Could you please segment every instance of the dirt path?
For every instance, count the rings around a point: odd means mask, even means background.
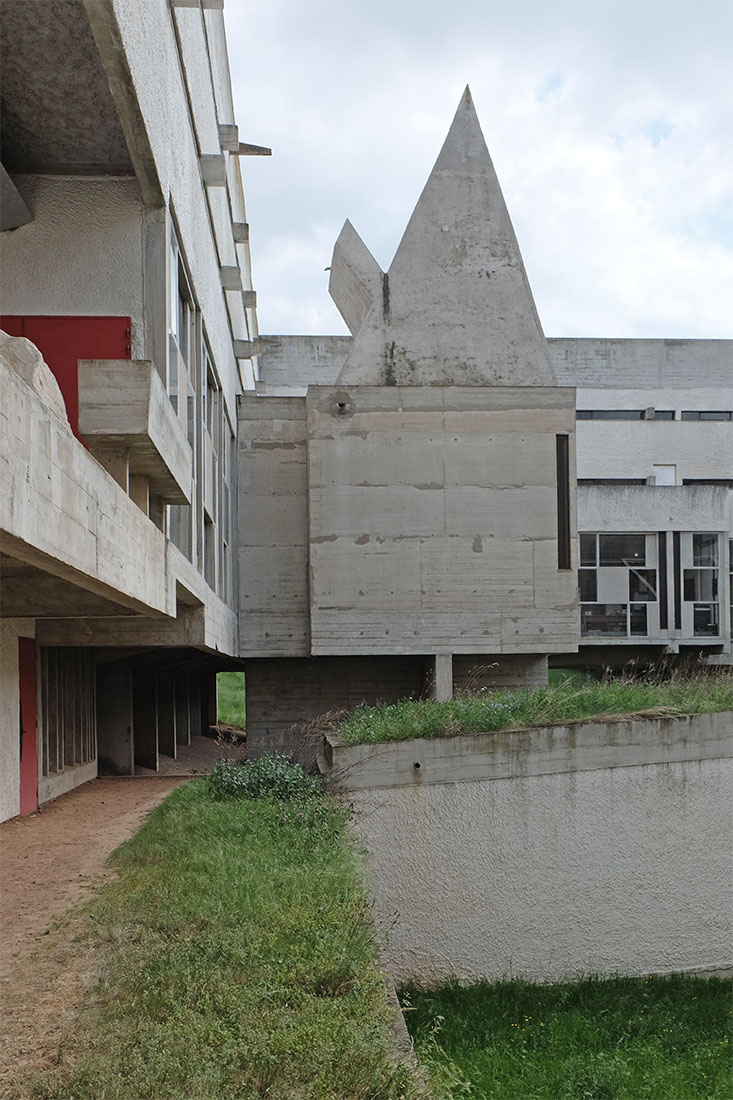
[[[53,1062],[61,1034],[74,1015],[83,994],[94,975],[97,961],[77,938],[80,922],[72,916],[59,925],[58,920],[84,899],[107,872],[105,862],[111,852],[138,829],[146,815],[176,787],[187,780],[183,776],[145,777],[97,779],[59,798],[35,814],[0,824],[0,1003],[2,1007],[2,1053],[0,1057],[0,1097],[19,1098],[28,1095],[23,1086],[24,1076]]]

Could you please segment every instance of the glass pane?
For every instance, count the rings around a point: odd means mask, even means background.
[[[717,636],[719,632],[718,625],[718,608],[717,604],[695,604],[693,612],[694,630],[694,636]]]
[[[627,635],[627,605],[608,604],[581,605],[581,634],[586,636]]]
[[[652,569],[631,569],[629,572],[629,598],[630,602],[638,601],[655,601],[657,598],[656,583],[656,570]]]
[[[639,421],[644,419],[644,410],[610,409],[604,409],[602,410],[592,410],[592,419],[597,420],[632,420]]]
[[[596,566],[597,562],[596,557],[596,534],[580,534],[580,562],[581,566]]]
[[[684,600],[689,601],[710,601],[717,600],[718,591],[717,576],[717,570],[711,569],[685,569],[683,573],[683,582]]]
[[[579,597],[581,602],[595,602],[597,599],[597,575],[595,570],[587,569],[581,569],[579,572]]]
[[[692,537],[693,551],[693,565],[698,566],[717,566],[718,562],[718,536],[714,533],[693,533]]]
[[[630,632],[632,636],[646,636],[648,632],[647,625],[647,608],[645,604],[632,605],[630,608]]]
[[[654,415],[654,420],[668,420],[673,421],[675,415],[674,410],[662,410],[656,409]]]
[[[622,565],[633,566],[645,564],[645,550],[646,536],[642,534],[610,535],[600,534],[599,539],[599,549],[600,565],[605,566]]]

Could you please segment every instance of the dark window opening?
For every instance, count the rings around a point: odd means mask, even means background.
[[[588,602],[595,603],[597,600],[597,574],[595,569],[579,569],[579,597],[581,602]]]
[[[643,602],[656,601],[657,597],[656,584],[656,569],[630,569],[629,574],[629,602]]]
[[[645,534],[607,534],[600,534],[599,539],[599,558],[601,566],[611,566],[620,565],[631,566],[644,565],[646,560],[646,553],[645,549],[646,539]]]
[[[557,515],[558,547],[558,569],[571,569],[570,510],[569,451],[569,437],[565,435],[556,435]]]

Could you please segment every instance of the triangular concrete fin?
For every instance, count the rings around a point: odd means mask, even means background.
[[[356,335],[374,302],[381,293],[383,273],[376,261],[349,220],[347,219],[334,246],[329,283],[329,292],[352,335]]]
[[[467,87],[435,165],[410,220],[379,295],[362,323],[338,383],[374,385],[557,385],[554,373],[515,234]]]

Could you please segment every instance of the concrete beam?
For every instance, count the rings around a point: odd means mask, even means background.
[[[249,341],[251,340],[240,340],[236,339],[233,341],[234,347],[234,353],[236,358],[241,359],[250,359],[259,354],[261,347],[259,340]]]
[[[250,238],[249,231],[249,224],[245,222],[232,222],[232,231],[234,242],[243,244],[248,243]]]
[[[242,297],[244,308],[256,309],[257,305],[257,293],[253,290],[243,290]]]
[[[240,142],[237,149],[233,151],[233,155],[244,156],[271,156],[272,152],[271,148],[247,143]]]
[[[223,186],[227,185],[226,162],[223,154],[206,154],[199,157],[199,162],[204,185],[208,187]]]
[[[237,291],[241,290],[241,272],[239,266],[222,266],[220,269],[220,280],[223,291]]]
[[[205,647],[205,609],[201,608],[181,608],[176,619],[167,618],[155,619],[141,616],[118,618],[84,618],[76,619],[60,618],[39,620],[37,630],[38,644],[58,646],[70,646],[157,647]]]
[[[115,10],[115,0],[82,0],[97,48],[108,79],[110,89],[144,201],[149,206],[164,206],[165,198],[158,176],[155,159],[148,136],[147,127],[138,100]]]
[[[230,152],[235,152],[238,148],[239,144],[238,127],[233,124],[223,124],[219,123],[218,128],[219,138],[221,149]]]

